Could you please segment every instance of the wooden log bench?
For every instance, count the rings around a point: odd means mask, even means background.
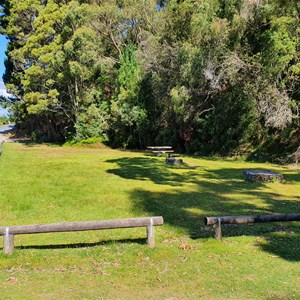
[[[224,224],[238,224],[236,225],[243,224],[259,223],[266,222],[277,222],[296,221],[300,221],[300,214],[270,214],[268,215],[245,216],[226,216],[220,217],[222,216],[205,217],[204,220],[205,225],[213,225],[215,233],[215,237],[218,241],[222,239],[221,225]]]
[[[152,248],[155,247],[154,226],[159,226],[163,225],[163,217],[159,216],[154,217],[132,218],[125,219],[109,220],[92,221],[80,222],[68,222],[48,224],[35,225],[13,226],[4,226],[0,227],[0,235],[3,235],[4,239],[3,244],[3,250],[4,254],[8,255],[12,255],[14,248],[14,236],[24,234],[52,233],[57,232],[69,232],[82,231],[95,230],[112,229],[123,228],[146,227],[147,237],[147,242],[148,246]]]
[[[150,152],[154,153],[155,154],[163,154],[167,153],[169,158],[170,158],[171,153],[174,153],[174,151],[171,146],[147,146],[147,151]]]

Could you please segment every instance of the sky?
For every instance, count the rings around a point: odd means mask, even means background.
[[[5,57],[6,45],[7,47],[7,42],[6,38],[2,35],[0,35],[0,95],[7,96],[6,90],[3,82],[2,77],[5,71],[4,61]],[[0,107],[0,116],[7,115],[7,111],[4,109]]]
[[[1,79],[0,81],[2,81],[2,76],[5,70],[4,64],[4,60],[5,54],[7,43],[7,39],[4,37],[6,36],[0,35],[0,69]]]

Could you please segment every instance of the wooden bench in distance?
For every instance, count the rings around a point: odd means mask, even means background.
[[[27,234],[47,233],[60,232],[67,232],[82,231],[95,230],[112,229],[123,228],[146,227],[147,235],[147,242],[148,246],[152,248],[155,247],[154,226],[158,226],[163,225],[163,217],[159,216],[154,217],[134,218],[111,220],[90,221],[84,222],[68,222],[48,224],[35,225],[13,226],[0,227],[0,235],[4,236],[3,248],[4,254],[12,255],[14,248],[14,235]]]

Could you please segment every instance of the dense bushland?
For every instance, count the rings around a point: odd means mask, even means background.
[[[11,107],[18,127],[40,140],[54,141],[81,140],[100,137],[115,147],[143,147],[148,144],[171,144],[179,150],[203,154],[227,154],[255,148],[265,153],[268,149],[276,155],[293,151],[299,142],[300,58],[299,24],[300,4],[293,0],[195,0],[176,1],[88,0],[84,1],[32,0],[2,0],[1,30],[9,39],[4,80],[11,93],[16,96]]]

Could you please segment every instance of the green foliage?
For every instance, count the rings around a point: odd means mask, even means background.
[[[79,114],[77,122],[75,126],[76,131],[76,135],[74,138],[75,141],[85,140],[89,138],[95,138],[104,137],[109,128],[108,123],[108,114],[107,109],[105,105],[99,108],[94,104],[92,104],[86,110]]]
[[[215,109],[209,114],[198,120],[200,130],[196,133],[197,137],[191,141],[190,145],[188,145],[190,152],[195,152],[203,154],[207,154],[216,153],[224,155],[233,154],[236,149],[250,141],[254,144],[255,138],[259,134],[260,126],[254,122],[257,118],[257,112],[255,99],[251,99],[240,89],[236,88],[228,91],[222,98],[216,100]]]
[[[74,140],[68,141],[63,145],[64,147],[73,146],[77,147],[94,148],[100,148],[104,147],[104,143],[106,142],[105,138],[101,137],[94,137],[90,138],[82,140]]]
[[[120,57],[120,67],[118,70],[118,76],[116,81],[117,85],[116,99],[111,102],[111,117],[112,133],[115,137],[115,145],[125,147],[133,147],[139,143],[141,143],[141,136],[143,132],[144,125],[146,121],[147,115],[142,102],[140,102],[139,96],[140,84],[142,76],[141,72],[141,68],[138,63],[135,56],[135,47],[130,44],[125,48]]]
[[[232,0],[178,1],[135,1],[131,0],[115,1],[63,1],[14,0],[1,2],[4,13],[0,16],[1,32],[7,36],[9,41],[4,79],[7,87],[16,97],[13,103],[9,103],[18,127],[44,140],[80,140],[93,137],[105,137],[112,146],[142,148],[151,143],[171,143],[177,150],[205,153],[229,154],[245,144],[253,147],[262,146],[268,140],[281,140],[282,144],[287,144],[282,138],[284,131],[297,132],[291,141],[292,148],[297,146],[299,138],[300,75],[299,4],[295,0],[253,1]]]
[[[141,79],[141,69],[135,57],[135,47],[129,44],[124,50],[120,57],[120,67],[118,70],[118,76],[117,80],[118,86],[118,102],[127,102],[130,104],[136,104],[138,101],[139,83]]]
[[[0,125],[4,125],[8,124],[9,120],[10,119],[6,116],[0,116]]]

